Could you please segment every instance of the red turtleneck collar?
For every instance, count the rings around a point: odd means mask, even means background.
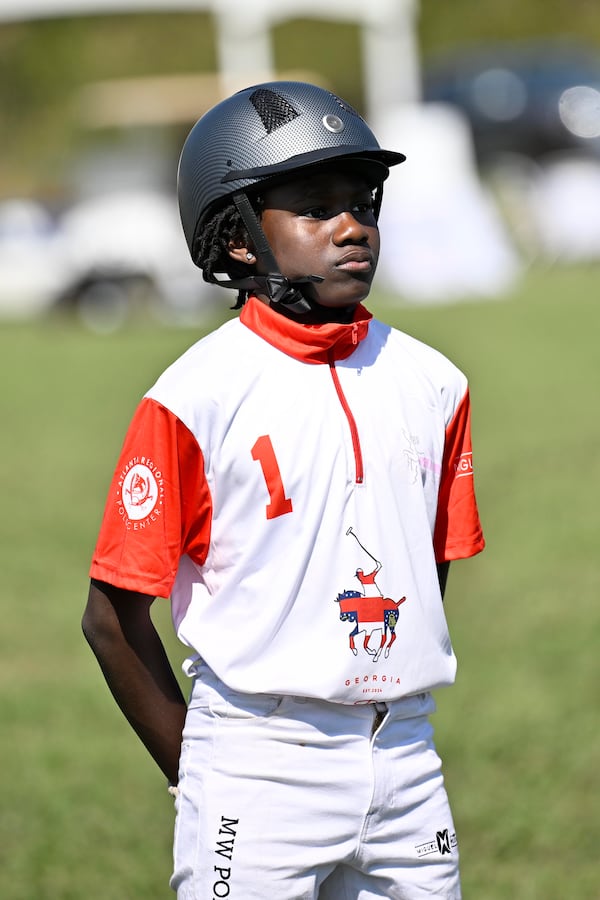
[[[354,312],[353,322],[347,324],[329,323],[307,325],[285,317],[255,297],[250,297],[242,309],[240,315],[240,321],[247,327],[279,350],[301,361],[312,364],[320,364],[349,357],[354,351],[359,342],[367,336],[369,323],[373,315],[359,303]]]

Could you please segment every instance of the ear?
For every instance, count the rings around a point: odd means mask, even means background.
[[[228,246],[228,251],[229,255],[234,261],[248,265],[252,265],[256,263],[256,257],[253,251],[247,246],[240,241],[236,240],[230,240]]]

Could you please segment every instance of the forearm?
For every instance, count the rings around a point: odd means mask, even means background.
[[[160,638],[149,616],[149,608],[153,599],[135,595],[119,594],[93,584],[82,624],[85,635],[97,658],[109,688],[123,713],[169,781],[176,782],[186,704]]]
[[[439,563],[437,565],[438,578],[442,600],[444,599],[450,565],[450,562],[445,562]]]
[[[176,783],[181,743],[181,738],[186,712],[186,705],[161,643],[156,635],[158,645],[146,645],[137,653],[131,648],[124,647],[120,653],[121,659],[127,652],[131,656],[125,676],[120,665],[114,666],[112,654],[97,655],[106,681],[118,705],[134,730],[170,782]]]

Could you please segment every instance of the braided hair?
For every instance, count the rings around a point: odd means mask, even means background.
[[[249,267],[243,263],[236,262],[228,253],[232,243],[240,243],[246,246],[252,246],[245,224],[235,204],[231,202],[217,211],[204,225],[194,240],[192,253],[195,264],[202,269],[204,280],[210,283],[219,283],[218,274],[225,274],[232,280],[246,278],[249,274]],[[241,309],[248,297],[248,290],[239,290],[236,304],[233,309]],[[262,204],[260,198],[256,197],[251,199],[253,206],[258,215]]]

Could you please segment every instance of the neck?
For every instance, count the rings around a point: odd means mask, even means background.
[[[241,323],[278,349],[298,360],[311,364],[329,364],[331,359],[338,360],[346,359],[356,351],[357,347],[367,336],[372,315],[360,304],[354,309],[352,321],[347,323],[327,322],[308,323],[284,316],[255,296],[251,296],[240,312]]]
[[[263,295],[257,295],[260,300],[267,305],[271,306],[273,310],[285,317],[300,324],[313,325],[330,323],[337,324],[348,324],[353,321],[354,313],[358,304],[353,304],[343,307],[327,307],[319,304],[314,301],[310,301],[311,308],[309,312],[305,313],[296,313],[287,307],[282,303],[271,305],[269,299]]]

